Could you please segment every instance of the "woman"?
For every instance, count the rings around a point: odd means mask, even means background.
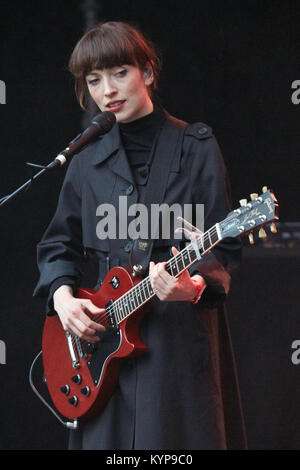
[[[209,127],[199,123],[188,125],[171,117],[159,106],[153,104],[153,95],[159,75],[160,61],[152,43],[136,28],[121,22],[100,23],[86,33],[77,44],[70,59],[70,69],[75,78],[76,94],[83,109],[87,93],[101,110],[115,113],[117,123],[110,132],[72,159],[68,169],[55,215],[38,247],[38,264],[42,274],[34,295],[48,295],[48,315],[57,313],[65,330],[91,342],[99,340],[96,332],[105,328],[89,317],[104,312],[90,301],[76,298],[76,290],[81,281],[80,263],[84,252],[97,260],[99,267],[98,288],[110,268],[117,265],[129,266],[133,243],[131,239],[97,237],[97,206],[107,203],[115,205],[118,221],[122,216],[117,205],[120,195],[126,196],[128,206],[142,200],[148,188],[155,154],[165,135],[164,130],[167,126],[184,128],[181,141],[170,158],[164,204],[204,204],[206,230],[225,217],[230,209],[226,170],[216,142]],[[149,267],[149,276],[156,296],[151,301],[151,309],[141,323],[140,338],[148,347],[148,352],[141,357],[128,360],[122,367],[117,387],[106,407],[100,414],[70,434],[70,449],[209,449],[244,448],[245,442],[238,392],[225,317],[222,305],[229,290],[230,270],[239,263],[240,247],[238,242],[223,242],[176,279],[165,270],[165,261],[184,247],[172,234],[169,239],[155,239]],[[225,347],[221,354],[229,360],[222,365],[219,352],[219,347]],[[227,408],[231,408],[231,422],[228,428]],[[224,381],[224,366],[228,381]]]

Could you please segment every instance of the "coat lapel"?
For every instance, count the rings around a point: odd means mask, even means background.
[[[108,159],[107,163],[111,170],[122,178],[134,184],[134,180],[122,142],[121,138],[118,124],[115,124],[111,131],[105,135],[99,142],[95,150],[94,155],[92,162],[95,166],[107,160]]]

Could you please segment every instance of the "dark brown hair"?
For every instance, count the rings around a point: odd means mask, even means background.
[[[133,65],[139,67],[142,72],[146,69],[150,69],[153,76],[153,82],[149,89],[150,97],[157,86],[157,82],[161,66],[161,58],[159,53],[152,42],[135,26],[122,22],[103,22],[98,24],[88,31],[84,35],[78,42],[75,47],[70,58],[69,65],[69,69],[75,78],[75,90],[77,98],[81,107],[85,109],[84,103],[87,90],[86,77],[92,70],[110,68],[123,65]]]

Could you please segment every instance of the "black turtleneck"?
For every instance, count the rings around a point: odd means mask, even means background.
[[[133,176],[137,185],[142,185],[146,184],[151,164],[152,151],[153,145],[165,119],[165,115],[162,110],[155,108],[153,112],[134,121],[127,123],[119,123],[119,126],[122,140],[124,147]]]

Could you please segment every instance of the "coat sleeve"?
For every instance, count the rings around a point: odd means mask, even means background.
[[[208,127],[207,133],[197,135],[197,127],[191,130],[191,137],[195,136],[193,142],[193,161],[191,167],[191,179],[193,182],[193,194],[194,202],[200,204],[204,204],[204,230],[206,231],[216,223],[224,219],[231,210],[231,198],[228,174],[222,155],[217,142]],[[207,286],[201,298],[202,305],[209,308],[216,308],[224,302],[229,291],[232,270],[239,266],[241,259],[241,242],[237,239],[224,239],[199,261],[196,262],[189,270],[191,275],[199,273],[205,279]]]
[[[80,179],[78,163],[76,156],[74,156],[67,170],[60,194],[56,211],[53,218],[37,246],[37,261],[40,274],[40,278],[32,296],[39,297],[49,296],[47,305],[48,309],[47,314],[51,308],[51,299],[54,291],[61,283],[72,285],[74,289],[79,285],[82,275],[80,267],[83,257],[81,214],[81,196]]]

